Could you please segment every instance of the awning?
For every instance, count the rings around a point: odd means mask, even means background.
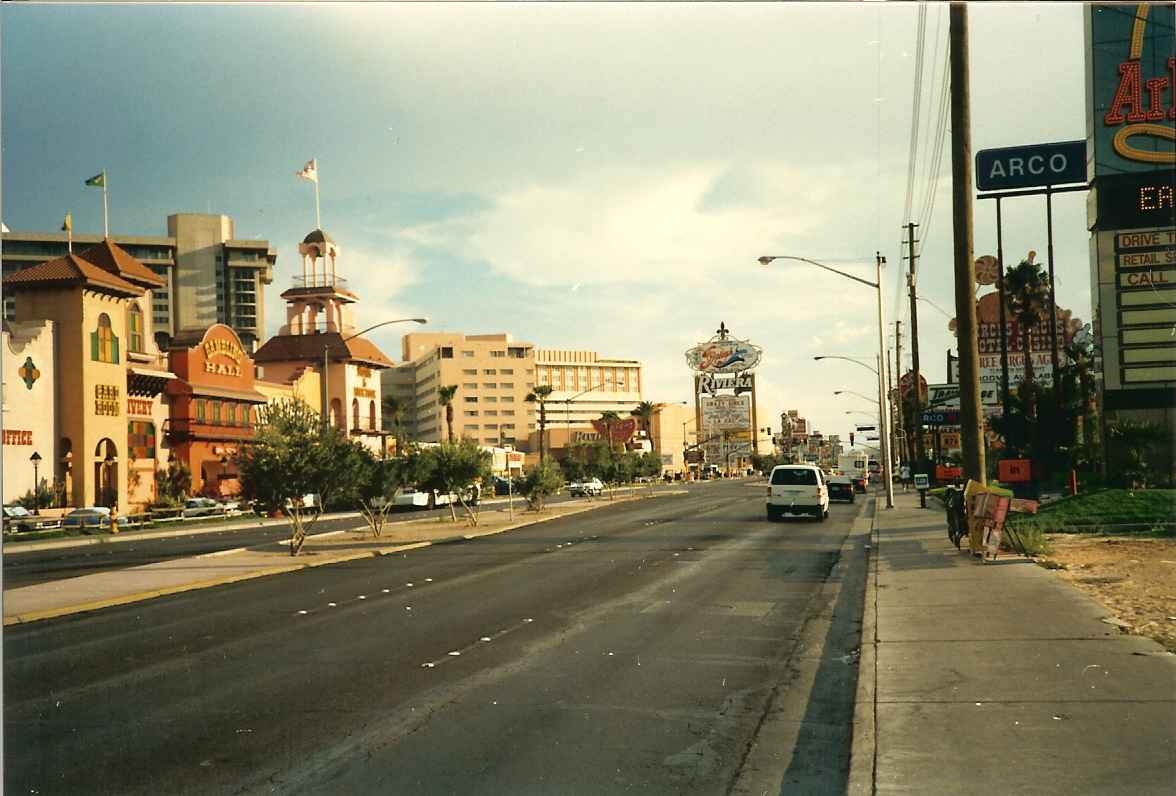
[[[162,393],[170,380],[177,378],[176,374],[166,371],[131,366],[127,370],[127,391],[129,395],[153,397]]]
[[[184,385],[188,388],[185,392],[189,392],[195,396],[229,399],[258,404],[264,404],[269,401],[264,395],[256,391],[236,390],[201,384],[193,384],[189,382]]]

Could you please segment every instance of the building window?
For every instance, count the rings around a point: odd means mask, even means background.
[[[502,396],[500,398],[501,402],[508,403],[513,403],[515,399],[514,396]]]
[[[502,375],[514,375],[514,369],[502,368],[504,369],[499,369],[499,373]]]
[[[479,412],[475,410],[473,411],[465,411],[464,414],[467,417],[477,417],[479,413]]]
[[[206,419],[206,401],[203,399],[196,399],[195,403],[196,417],[196,421],[203,423]]]
[[[513,430],[515,427],[514,423],[503,423],[501,426],[502,429],[509,429]]]
[[[499,426],[495,423],[491,424],[487,424],[483,427],[488,430],[496,430]]]
[[[498,401],[498,398],[494,396],[484,396],[483,398],[484,402],[495,403]]]
[[[487,410],[483,413],[488,416],[495,416],[499,413],[495,410]]]
[[[244,404],[238,405],[238,425],[245,427],[249,426],[248,417],[248,406]]]
[[[374,400],[369,401],[369,430],[375,430],[377,422],[376,408],[376,404]]]
[[[502,382],[499,386],[503,389],[514,389],[514,382]]]
[[[465,424],[463,428],[465,429],[463,430],[476,430],[480,427],[476,424]]]
[[[219,425],[221,421],[221,401],[209,401],[209,423],[215,425]]]
[[[476,376],[478,373],[477,369],[463,369],[463,375],[471,375]]]
[[[465,396],[462,400],[466,403],[477,403],[478,399],[476,396]]]
[[[506,350],[495,350],[491,352],[492,358],[506,358]]]
[[[462,385],[463,389],[467,389],[476,390],[477,388],[477,383],[463,383]]]
[[[497,389],[498,386],[497,383],[483,383],[483,389]]]
[[[155,455],[155,427],[153,423],[145,421],[130,421],[128,425],[128,445],[131,458],[138,459],[153,459]]]
[[[452,359],[454,349],[451,347],[442,347],[440,350],[440,357],[444,359]]]
[[[93,361],[117,364],[119,363],[119,347],[118,338],[113,332],[109,315],[103,313],[98,316],[97,328],[91,335],[91,357]]]
[[[224,425],[233,425],[235,417],[234,406],[231,402],[225,402],[222,406],[222,416]]]
[[[128,315],[128,351],[138,353],[144,353],[144,325],[143,312],[137,303],[132,303]]]
[[[352,409],[352,420],[353,418],[352,427],[354,429],[360,429],[360,411],[358,399],[353,398],[351,407]]]
[[[501,414],[507,416],[512,416],[516,413],[515,412],[514,410],[502,410]]]
[[[471,350],[462,350],[461,354],[463,358],[472,358],[475,356],[475,352]]]

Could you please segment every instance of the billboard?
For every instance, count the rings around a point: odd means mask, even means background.
[[[690,368],[701,373],[737,373],[753,369],[759,364],[763,350],[747,341],[731,339],[722,339],[700,344],[686,351],[686,360]]]
[[[750,396],[742,395],[720,395],[712,397],[705,397],[701,399],[701,406],[704,428],[710,431],[719,431],[739,429],[749,429],[751,425],[751,407]]]
[[[1172,92],[1174,79],[1170,60],[1176,47],[1176,7],[1169,3],[1134,3],[1130,4],[1090,4],[1085,7],[1088,178],[1172,168],[1176,165],[1176,126],[1174,122]]]

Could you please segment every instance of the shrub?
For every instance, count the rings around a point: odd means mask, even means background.
[[[546,497],[557,492],[564,484],[562,472],[558,466],[546,460],[529,471],[523,480],[520,490],[528,500],[529,508],[536,511],[541,510]]]

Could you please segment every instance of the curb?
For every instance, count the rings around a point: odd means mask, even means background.
[[[879,549],[879,520],[882,498],[875,497],[875,508],[872,520],[867,565],[867,577],[863,611],[859,665],[851,741],[850,764],[847,791],[852,796],[872,796],[876,791],[877,737],[876,698],[877,674],[877,572]]]
[[[180,593],[328,565],[395,554],[442,544],[457,543],[499,534],[508,531],[566,517],[634,499],[623,499],[585,506],[559,515],[536,518],[482,533],[466,534],[438,540],[410,542],[354,553],[342,553],[317,560],[281,565],[273,565],[246,572],[158,589],[148,590],[79,604],[3,617],[3,627],[23,624],[137,602]],[[199,557],[218,556],[246,552],[249,548],[238,548],[233,550],[219,551]],[[314,537],[331,536],[347,531],[338,530],[316,535]]]

